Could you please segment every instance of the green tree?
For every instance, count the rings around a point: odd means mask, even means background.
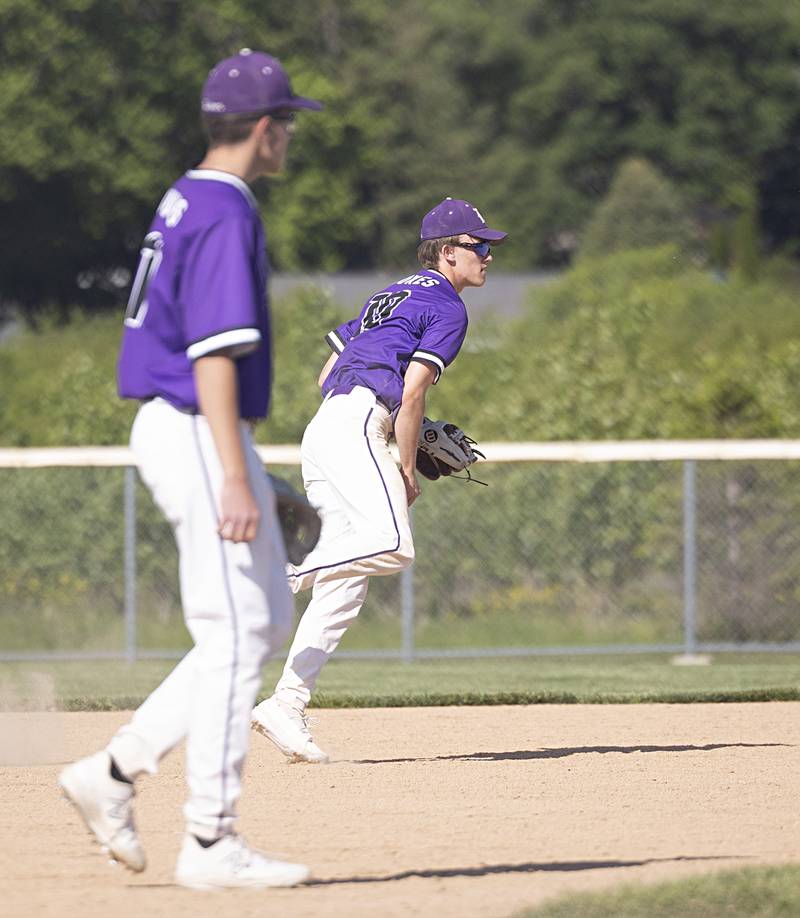
[[[767,180],[775,166],[772,153],[785,148],[800,107],[794,79],[799,21],[780,0],[743,7],[734,0],[699,5],[688,0],[599,0],[595,2],[540,0],[536,3],[509,3],[504,6],[503,25],[490,31],[503,69],[485,72],[500,76],[487,87],[468,61],[462,67],[478,78],[469,82],[502,98],[496,132],[481,165],[483,175],[501,177],[506,203],[504,218],[525,241],[526,250],[512,249],[521,264],[535,250],[538,261],[560,261],[574,248],[580,230],[592,209],[605,195],[618,164],[632,155],[645,157],[677,184],[691,206],[715,204],[733,183]],[[479,30],[490,30],[485,18],[463,15],[460,28],[474,32],[464,46],[482,46]]]
[[[258,186],[275,267],[312,270],[396,265],[412,255],[421,214],[447,194],[474,200],[492,220],[513,230],[502,261],[506,268],[569,261],[588,217],[602,200],[620,163],[633,156],[645,158],[674,183],[692,209],[718,204],[735,185],[758,188],[758,217],[773,244],[789,240],[800,220],[800,200],[785,191],[796,187],[800,99],[795,86],[800,17],[780,0],[745,6],[732,0],[703,5],[681,0],[506,0],[502,15],[483,1],[413,0],[379,3],[368,0],[216,0],[61,0],[0,0],[0,116],[5,127],[0,142],[0,307],[18,302],[31,312],[52,302],[90,307],[119,303],[143,233],[162,190],[202,155],[204,145],[196,111],[200,85],[209,64],[245,45],[265,47],[283,59],[299,89],[324,99],[326,111],[300,120],[286,179]]]
[[[640,159],[629,159],[621,165],[612,183],[607,197],[596,209],[585,229],[580,248],[581,255],[591,257],[629,249],[645,248],[672,243],[681,248],[686,247],[689,237],[688,219],[676,189],[647,162]]]
[[[742,280],[748,282],[755,281],[758,275],[760,262],[760,240],[757,198],[754,189],[747,187],[736,189],[736,196],[732,195],[738,211],[733,223],[731,245],[731,252],[734,269]]]
[[[4,0],[0,5],[0,53],[5,64],[0,79],[0,116],[5,126],[0,142],[0,301],[21,303],[30,314],[52,302],[93,308],[123,299],[127,275],[160,195],[176,176],[199,161],[205,146],[198,113],[200,89],[209,65],[246,44],[262,45],[282,57],[298,88],[331,101],[334,114],[325,125],[299,134],[296,203],[285,208],[286,216],[304,226],[309,246],[313,243],[319,267],[341,258],[342,236],[351,239],[359,222],[350,192],[349,162],[325,195],[319,193],[320,164],[342,146],[335,124],[336,96],[321,66],[325,32],[315,27],[329,5],[304,1],[271,5],[267,17],[261,2],[242,0],[156,3],[151,0],[69,0],[54,5],[38,0]],[[326,226],[345,230],[321,231],[319,213]],[[262,201],[271,193],[259,186]]]

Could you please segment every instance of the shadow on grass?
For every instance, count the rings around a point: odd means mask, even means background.
[[[536,862],[485,865],[473,867],[407,870],[381,876],[360,876],[310,880],[305,886],[326,886],[350,884],[386,883],[412,878],[443,878],[476,877],[492,875],[561,872],[573,872],[646,866],[651,864],[662,863],[739,860],[748,860],[743,856],[678,856],[669,858],[658,858],[635,860],[603,860]]]
[[[454,761],[511,761],[561,758],[581,754],[601,754],[618,753],[622,754],[670,752],[705,751],[733,748],[756,748],[791,747],[793,744],[777,743],[717,743],[701,745],[648,745],[626,746],[596,746],[498,752],[480,752],[430,757],[412,757],[381,759],[341,760],[342,764],[368,765],[419,762]]]

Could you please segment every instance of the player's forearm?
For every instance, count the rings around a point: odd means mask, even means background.
[[[318,384],[320,388],[323,386],[333,366],[338,358],[338,354],[332,353],[323,367],[318,378]]]
[[[240,430],[238,381],[234,359],[221,355],[212,355],[195,360],[194,373],[200,411],[207,419],[226,480],[246,479],[247,471]]]
[[[420,429],[425,411],[425,392],[418,390],[410,393],[405,393],[394,425],[395,435],[399,453],[401,466],[406,471],[413,471],[416,466],[416,455]]]

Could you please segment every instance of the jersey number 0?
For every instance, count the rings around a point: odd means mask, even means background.
[[[145,237],[140,253],[140,258],[126,309],[124,324],[129,327],[136,328],[141,326],[147,313],[147,294],[148,288],[156,274],[162,260],[163,238],[161,232],[151,232]]]

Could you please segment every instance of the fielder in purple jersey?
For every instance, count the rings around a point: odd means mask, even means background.
[[[392,412],[401,406],[406,372],[412,360],[421,361],[433,367],[435,384],[443,371],[456,357],[466,334],[468,321],[465,305],[451,283],[436,270],[423,270],[400,280],[374,296],[366,303],[358,317],[330,332],[326,339],[335,354],[344,358],[335,362],[322,387],[323,397],[333,392],[344,394],[358,385],[372,390],[380,402]]]
[[[256,201],[246,182],[234,174],[212,169],[193,169],[180,178],[164,196],[145,239],[128,306],[118,370],[119,391],[123,398],[142,399],[162,398],[179,410],[196,412],[199,408],[194,371],[197,358],[222,351],[235,360],[240,418],[264,418],[268,413],[271,370],[270,326],[266,300],[267,264],[264,233]]]
[[[143,479],[174,528],[180,556],[182,610],[195,646],[101,751],[64,769],[59,782],[97,839],[114,858],[137,872],[145,868],[145,855],[133,823],[134,780],[143,773],[156,773],[159,761],[184,739],[189,796],[184,809],[186,829],[174,877],[179,884],[193,888],[292,886],[309,878],[305,865],[272,860],[250,848],[236,832],[236,808],[254,703],[264,660],[282,644],[291,628],[292,602],[285,575],[286,558],[271,486],[253,446],[250,422],[268,415],[271,375],[270,321],[266,297],[267,263],[264,232],[249,182],[282,171],[294,127],[295,110],[322,108],[317,101],[296,96],[278,59],[246,49],[216,65],[205,82],[201,105],[210,145],[202,162],[176,181],[163,197],[142,246],[126,312],[118,372],[120,395],[141,401],[130,440]]]
[[[288,565],[289,581],[294,593],[311,587],[313,596],[300,621],[282,675],[272,696],[253,709],[253,725],[286,755],[298,761],[325,762],[329,756],[313,741],[304,713],[321,670],[364,603],[370,576],[396,573],[411,564],[415,555],[407,510],[420,493],[415,466],[417,447],[427,392],[456,357],[467,333],[467,311],[459,294],[467,287],[484,285],[492,247],[504,241],[506,233],[488,227],[481,214],[469,202],[447,198],[422,219],[418,257],[423,269],[402,279],[371,297],[357,317],[331,331],[326,338],[333,352],[319,376],[324,401],[304,433],[301,452],[304,483],[309,501],[321,512],[323,523],[320,541],[300,566]],[[400,461],[399,469],[388,447],[391,437],[396,439]]]

